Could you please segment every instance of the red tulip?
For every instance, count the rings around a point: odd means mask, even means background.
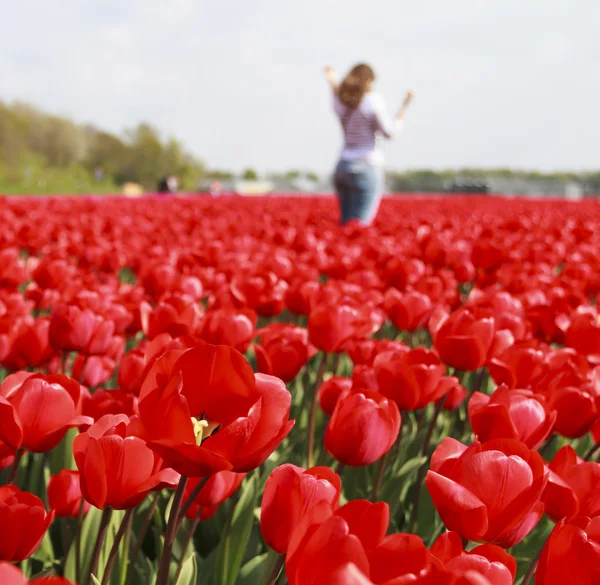
[[[458,409],[468,396],[468,392],[459,382],[458,378],[449,376],[444,376],[442,380],[441,384],[445,384],[449,389],[448,391],[444,390],[445,398],[443,406],[443,410],[452,411]]]
[[[547,368],[545,361],[545,356],[543,352],[528,345],[514,345],[510,347],[498,357],[492,358],[487,365],[490,374],[492,378],[498,385],[505,384],[510,388],[528,388],[533,387],[545,373]]]
[[[600,516],[592,519],[584,516],[578,516],[573,518],[561,520],[554,528],[543,549],[535,576],[535,585],[562,585],[569,584],[594,585],[600,582]]]
[[[362,500],[355,500],[333,511],[329,502],[322,501],[313,506],[302,518],[293,534],[289,544],[286,560],[286,574],[290,585],[321,585],[341,567],[352,562],[367,577],[370,571],[368,553],[377,547],[384,539],[389,521],[389,506],[383,502],[375,504]]]
[[[349,390],[353,387],[353,382],[351,379],[340,376],[334,376],[322,383],[318,390],[318,399],[320,407],[326,414],[331,415],[333,412],[340,396],[345,390]]]
[[[400,429],[401,417],[396,404],[375,391],[357,390],[344,391],[338,400],[325,432],[325,447],[338,461],[351,466],[362,466],[371,464],[387,453],[397,439]]]
[[[577,438],[587,434],[599,415],[598,399],[595,395],[595,390],[590,387],[565,386],[554,388],[549,391],[545,392],[550,408],[557,410],[557,418],[554,429],[556,433],[569,438]]]
[[[234,494],[241,484],[246,475],[245,473],[237,473],[229,471],[221,471],[209,477],[190,507],[187,513],[187,517],[192,519],[196,517],[201,510],[215,509],[222,503]],[[206,478],[192,478],[187,482],[184,494],[184,500],[185,502],[200,482]],[[201,517],[202,520],[206,519]]]
[[[293,285],[286,291],[285,300],[288,309],[293,313],[300,315],[309,315],[314,305],[315,300],[320,287],[319,283],[315,281],[300,281]]]
[[[345,349],[355,366],[362,365],[372,366],[374,361],[378,354],[388,351],[395,351],[399,352],[408,351],[410,348],[400,341],[388,339],[379,340],[372,338],[355,338],[349,340],[345,345]]]
[[[493,318],[485,318],[477,319],[469,309],[463,308],[449,315],[443,312],[433,313],[429,326],[435,347],[443,361],[447,364],[455,368],[468,371],[476,370],[485,364],[494,339],[495,327]]]
[[[345,343],[353,337],[360,337],[373,333],[373,323],[357,309],[348,305],[339,305],[320,305],[311,312],[308,321],[308,330],[311,342],[319,349],[328,353],[343,351]]]
[[[364,365],[357,365],[353,368],[352,375],[352,388],[365,389],[379,391],[376,375],[374,368]]]
[[[54,348],[61,351],[78,351],[89,354],[105,354],[115,330],[114,322],[105,319],[88,309],[82,309],[75,305],[62,305],[51,315],[49,330],[49,341]]]
[[[500,386],[490,397],[480,392],[475,392],[470,399],[468,406],[469,419],[474,432],[479,440],[483,442],[493,439],[518,439],[527,445],[531,449],[537,449],[550,435],[556,419],[556,411],[551,410],[544,396],[536,394],[529,390],[514,389],[510,390],[505,386]]]
[[[124,414],[130,417],[138,414],[138,401],[136,396],[118,389],[97,389],[90,397],[83,399],[83,413],[88,416],[96,420],[107,414]]]
[[[0,439],[13,448],[22,448],[34,452],[47,452],[57,446],[70,428],[92,424],[93,419],[81,415],[81,389],[79,383],[63,375],[54,374],[50,375],[34,374],[21,372],[6,378],[0,389]]]
[[[432,546],[430,551],[434,558],[434,562],[438,563],[440,568],[460,574],[475,572],[483,576],[493,585],[512,585],[516,576],[517,566],[515,559],[498,546],[486,544],[478,546],[467,552],[463,548],[462,540],[459,534],[455,532],[446,532],[439,537]]]
[[[47,512],[41,500],[32,494],[22,491],[15,486],[0,486],[0,526],[4,527],[0,535],[0,560],[7,561],[21,561],[31,556],[37,549],[54,517],[54,511]]]
[[[86,500],[98,508],[128,509],[137,506],[150,491],[176,486],[180,477],[171,469],[162,469],[162,462],[146,445],[145,441],[128,433],[129,419],[126,415],[105,415],[85,432],[74,438],[73,445],[73,452],[80,475],[81,490]]]
[[[23,369],[29,366],[38,367],[47,363],[53,353],[53,349],[49,344],[49,319],[45,318],[33,319],[29,317],[17,320],[15,324],[15,330],[11,331],[13,338],[10,351],[6,357],[2,360],[3,366],[12,371]]]
[[[286,553],[293,531],[306,513],[319,502],[326,501],[335,509],[338,503],[341,489],[340,477],[328,467],[313,467],[306,470],[290,464],[285,464],[273,470],[266,483],[262,501],[260,522],[261,532],[266,543],[272,548],[281,554]]]
[[[597,487],[600,483],[600,463],[586,462],[579,458],[573,448],[569,445],[565,445],[558,452],[548,467],[550,471],[549,480],[542,497],[547,515],[556,522],[563,518],[578,515],[593,517],[600,515],[600,492]]]
[[[4,585],[28,585],[28,581],[19,568],[7,562],[0,562],[0,582]]]
[[[399,577],[404,577],[407,581],[428,571],[431,564],[431,556],[420,537],[412,534],[396,533],[387,536],[372,550],[368,554],[370,565],[370,577],[374,584],[388,583]]]
[[[437,402],[449,388],[446,384],[441,384],[445,371],[445,367],[432,352],[423,348],[399,352],[385,352],[380,354],[375,358],[374,365],[379,390],[382,394],[395,402],[400,410],[414,410],[422,408],[433,402]]]
[[[402,293],[391,287],[385,294],[384,305],[386,311],[391,321],[398,329],[408,331],[415,331],[425,325],[433,309],[431,300],[428,296],[415,291]]]
[[[125,354],[122,358],[119,364],[118,379],[118,384],[119,388],[126,392],[138,395],[140,390],[144,371],[146,365],[144,357],[144,350],[137,348]]]
[[[283,382],[271,376],[253,373],[252,368],[241,354],[229,346],[214,346],[202,343],[189,350],[171,350],[157,360],[147,375],[141,390],[139,407],[144,436],[150,441],[149,446],[164,459],[166,463],[184,475],[194,477],[206,476],[224,470],[243,472],[252,470],[266,460],[290,431],[294,423],[289,420],[291,397]]]
[[[107,356],[97,356],[93,355],[87,357],[81,354],[74,360],[72,371],[72,376],[87,387],[94,388],[105,383],[110,379],[114,372],[116,364],[114,360]]]
[[[48,502],[51,508],[54,509],[57,517],[65,517],[78,518],[80,507],[83,497],[81,492],[79,472],[65,469],[63,469],[56,475],[50,477],[47,488]],[[84,514],[90,509],[90,503],[84,502]]]
[[[194,336],[199,328],[202,312],[200,307],[195,300],[187,295],[177,294],[169,294],[161,299],[153,309],[148,303],[143,303],[140,307],[143,331],[150,340],[162,333],[167,333],[173,337],[188,335]]]
[[[228,345],[234,348],[241,353],[245,353],[248,349],[254,336],[257,319],[256,313],[250,309],[230,309],[224,308],[212,311],[206,314],[205,319],[200,332],[200,338],[211,344],[218,345]]]
[[[505,439],[493,440],[483,444],[476,442],[468,448],[454,439],[446,437],[432,455],[431,468],[426,477],[426,485],[436,508],[446,526],[468,540],[491,542],[508,549],[522,539],[535,527],[543,512],[543,504],[539,501],[548,479],[541,456],[518,441]]]
[[[241,306],[245,306],[254,310],[260,315],[268,317],[277,315],[283,311],[285,307],[284,297],[288,286],[286,282],[280,279],[273,272],[267,271],[256,274],[240,274],[234,275],[231,281],[230,288],[231,294]]]
[[[587,356],[597,356],[596,359],[600,359],[600,329],[599,316],[595,307],[587,306],[580,306],[569,317],[556,324],[565,332],[565,345],[573,348],[578,352]]]
[[[287,383],[294,379],[307,362],[309,358],[308,330],[298,326],[274,323],[259,331],[259,343],[254,345],[258,372],[275,376]]]

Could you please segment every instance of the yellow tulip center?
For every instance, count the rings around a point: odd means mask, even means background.
[[[203,440],[209,437],[215,430],[219,425],[218,423],[210,422],[204,419],[198,419],[194,417],[191,417],[197,447],[201,445]]]

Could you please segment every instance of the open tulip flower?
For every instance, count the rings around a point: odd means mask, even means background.
[[[242,355],[229,346],[217,346],[202,343],[188,350],[172,350],[159,358],[148,374],[142,386],[139,405],[141,425],[149,447],[164,459],[165,463],[183,475],[193,477],[209,476],[219,471],[230,470],[239,472],[250,471],[265,461],[292,429],[294,422],[289,420],[291,397],[282,381],[272,376],[256,374]]]

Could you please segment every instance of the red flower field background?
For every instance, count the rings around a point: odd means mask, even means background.
[[[600,205],[594,201],[511,200],[488,197],[399,197],[385,200],[374,226],[337,225],[335,201],[329,197],[272,197],[262,198],[0,198],[0,584],[4,585],[463,585],[598,585],[600,581],[600,348]]]

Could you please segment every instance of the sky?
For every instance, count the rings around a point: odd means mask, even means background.
[[[145,120],[179,139],[211,168],[237,170],[252,166],[261,172],[300,169],[329,172],[341,147],[341,129],[332,112],[330,92],[323,76],[323,66],[332,65],[342,76],[351,65],[363,61],[372,64],[377,74],[377,86],[392,113],[398,108],[408,88],[416,92],[402,134],[386,147],[386,165],[389,169],[480,167],[507,167],[547,170],[600,168],[600,33],[600,2],[593,0],[241,0],[0,0],[0,100],[23,100],[49,111],[119,133]]]

